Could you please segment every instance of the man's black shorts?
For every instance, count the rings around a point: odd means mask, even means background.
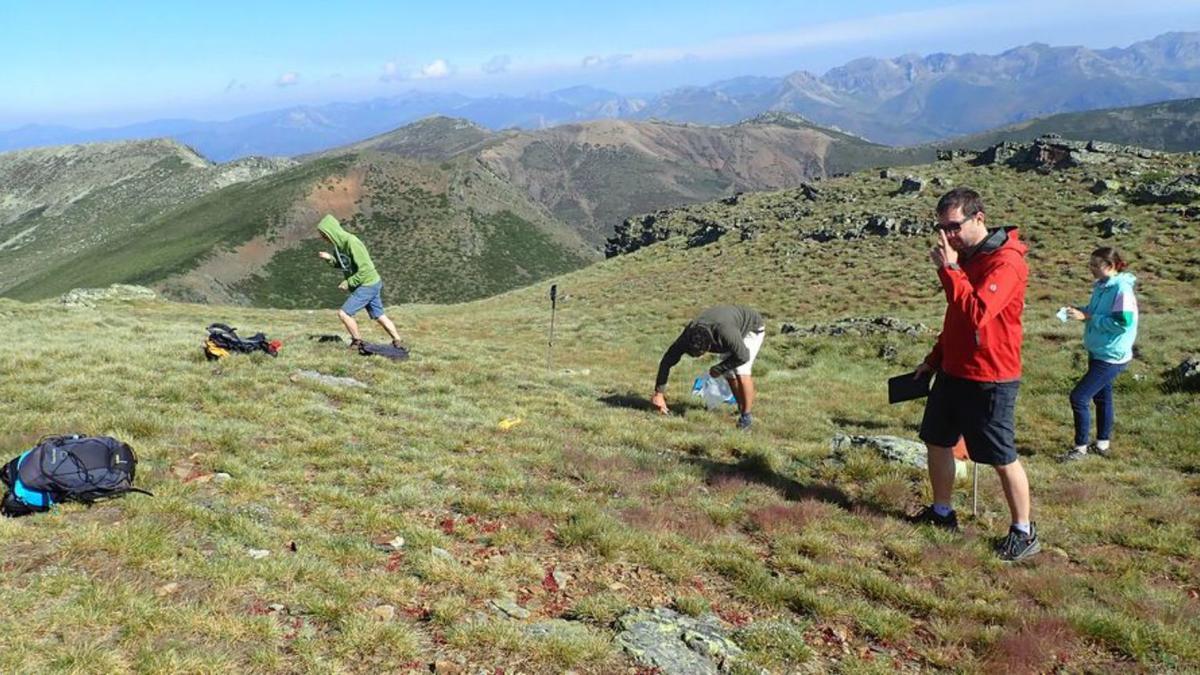
[[[1017,460],[1015,444],[1015,406],[1020,382],[980,382],[953,377],[939,372],[928,397],[920,431],[920,439],[932,445],[951,447],[956,445],[960,436],[964,438],[969,456],[977,463],[1002,466]]]

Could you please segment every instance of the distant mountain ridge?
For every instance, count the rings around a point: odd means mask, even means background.
[[[1035,42],[994,55],[962,54],[905,55],[893,58],[859,58],[819,76],[800,70],[782,77],[746,76],[699,87],[683,87],[639,99],[583,85],[536,95],[474,98],[452,93],[413,92],[359,103],[338,103],[271,111],[220,122],[162,120],[108,129],[79,130],[47,126],[31,126],[0,132],[0,151],[43,145],[169,136],[220,162],[247,155],[296,156],[346,145],[434,114],[463,118],[490,129],[537,129],[597,119],[659,120],[724,126],[770,111],[797,113],[819,125],[836,128],[882,144],[909,145],[942,140],[1058,113],[1131,106],[1200,95],[1200,32],[1174,32],[1122,48],[1053,47]]]
[[[370,150],[429,161],[468,158],[506,183],[519,187],[558,219],[599,247],[616,224],[635,212],[706,200],[736,192],[791,187],[809,179],[876,165],[912,162],[935,155],[933,149],[893,149],[820,127],[794,114],[768,113],[734,125],[714,126],[623,120],[602,120],[531,131],[510,130],[494,133],[466,120],[437,117],[422,120],[388,133],[319,156]]]
[[[496,293],[595,261],[614,226],[633,213],[707,200],[736,192],[791,187],[811,179],[866,166],[912,162],[912,151],[889,148],[819,127],[795,115],[775,113],[726,127],[609,119],[536,131],[492,132],[466,120],[435,116],[345,147],[292,160],[243,159],[217,165],[173,140],[75,145],[0,153],[0,240],[5,258],[0,273],[0,294],[27,299],[46,297],[74,288],[122,282],[152,285],[178,300],[288,307],[331,305],[340,295],[313,261],[321,245],[313,226],[322,213],[332,212],[367,241],[396,302],[453,302]]]

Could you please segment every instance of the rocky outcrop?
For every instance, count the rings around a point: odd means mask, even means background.
[[[713,615],[691,618],[666,608],[632,610],[618,620],[617,625],[621,631],[615,641],[639,664],[663,675],[687,675],[700,674],[713,675],[729,671],[743,651],[730,637],[723,622]]]
[[[80,288],[69,291],[59,298],[59,303],[69,307],[78,307],[91,308],[102,302],[141,300],[151,300],[157,298],[157,293],[151,289],[141,286],[121,284],[114,284],[106,288]]]
[[[1136,204],[1187,204],[1200,199],[1200,174],[1186,174],[1143,183],[1130,193],[1130,201]]]
[[[1001,164],[1021,170],[1033,170],[1046,173],[1056,170],[1086,165],[1102,164],[1117,156],[1130,156],[1144,159],[1154,157],[1162,153],[1143,148],[1096,141],[1083,141],[1069,140],[1050,133],[1025,144],[1005,142],[994,145],[980,152],[971,162],[977,165]]]
[[[925,181],[918,177],[909,175],[904,177],[896,194],[916,194],[921,192],[925,186]]]
[[[1133,224],[1127,219],[1109,217],[1098,223],[1097,228],[1103,238],[1107,238],[1128,233],[1132,230]]]
[[[1177,366],[1165,372],[1165,388],[1169,391],[1181,391],[1200,392],[1200,354],[1195,354],[1186,358]]]
[[[780,331],[784,334],[795,333],[803,335],[858,336],[888,334],[901,334],[909,336],[917,336],[931,332],[929,328],[921,323],[911,323],[898,318],[885,316],[871,318],[855,317],[844,319],[828,324],[816,324],[804,329],[793,323],[783,323]]]
[[[665,221],[660,223],[659,219],[666,215],[668,211],[660,211],[655,213],[627,218],[621,223],[615,227],[614,234],[608,238],[605,247],[605,256],[609,258],[623,254],[631,253],[641,248],[667,239],[682,232],[667,226]]]
[[[930,224],[909,219],[898,219],[888,215],[872,214],[859,230],[857,234],[875,236],[911,236],[925,234],[930,228]]]
[[[893,436],[870,436],[848,435],[840,433],[831,439],[831,449],[834,459],[844,461],[850,452],[860,449],[870,449],[887,461],[925,471],[928,466],[926,445],[921,442]],[[963,479],[966,475],[966,462],[956,460],[956,477]]]
[[[692,213],[686,214],[683,218],[669,219],[670,211],[660,211],[655,213],[629,218],[616,227],[614,235],[608,238],[605,248],[606,258],[629,253],[658,242],[682,235],[687,236],[687,246],[691,248],[704,246],[714,243],[731,231],[737,231],[740,241],[748,241],[756,238],[758,231],[756,223],[749,219],[725,222]]]

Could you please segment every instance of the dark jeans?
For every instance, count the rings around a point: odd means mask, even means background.
[[[1094,402],[1097,410],[1097,440],[1110,440],[1114,419],[1113,395],[1112,384],[1116,377],[1127,367],[1128,363],[1116,364],[1090,359],[1088,370],[1075,386],[1070,395],[1070,401],[1074,417],[1075,437],[1074,441],[1076,446],[1084,446],[1088,444],[1090,425],[1090,403]]]

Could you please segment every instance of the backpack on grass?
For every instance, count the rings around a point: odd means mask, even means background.
[[[409,359],[409,352],[405,347],[395,346],[389,343],[373,343],[361,342],[358,346],[358,350],[361,355],[368,356],[382,356],[395,361],[402,361]]]
[[[129,445],[111,437],[92,437],[72,435],[45,437],[37,445],[6,464],[0,472],[0,481],[7,488],[0,506],[0,514],[12,517],[47,511],[55,504],[72,501],[90,504],[98,500],[117,497],[129,492],[151,493],[133,486],[137,460],[136,455]]]
[[[222,358],[232,352],[249,353],[261,350],[272,356],[277,356],[282,343],[277,340],[270,340],[261,332],[255,334],[248,338],[243,338],[237,335],[236,328],[220,323],[213,323],[207,327],[208,335],[204,344],[205,357],[210,361]]]

